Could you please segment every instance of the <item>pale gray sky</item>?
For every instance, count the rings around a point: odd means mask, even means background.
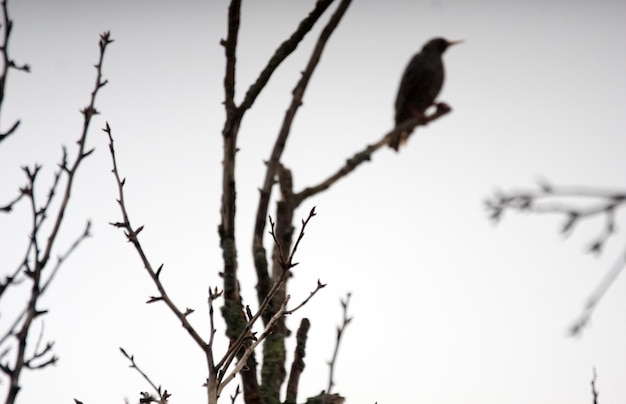
[[[303,315],[312,321],[299,402],[324,388],[340,312],[339,299],[351,290],[354,321],[346,333],[336,372],[336,389],[352,403],[591,403],[590,378],[596,366],[601,403],[622,402],[626,396],[626,329],[624,318],[626,282],[620,278],[607,295],[582,338],[566,338],[566,330],[623,247],[623,233],[611,241],[600,259],[583,254],[596,226],[588,225],[564,241],[556,218],[510,215],[496,228],[488,221],[482,203],[495,189],[529,187],[540,177],[558,184],[592,184],[624,188],[626,64],[626,3],[618,1],[354,1],[330,42],[298,114],[283,162],[293,169],[296,189],[319,183],[356,152],[391,128],[395,93],[402,71],[412,54],[434,35],[467,42],[446,52],[447,80],[440,98],[453,106],[453,113],[417,132],[400,154],[385,150],[329,191],[308,202],[297,214],[303,218],[314,204],[318,211],[301,246],[291,292],[296,302],[307,296],[318,278],[330,285],[287,323],[294,330]],[[14,20],[11,54],[19,62],[31,63],[32,74],[11,71],[2,117],[2,130],[19,117],[23,121],[18,133],[0,145],[0,201],[8,200],[24,182],[20,166],[36,162],[46,165],[42,180],[50,179],[63,143],[72,150],[83,122],[78,110],[86,105],[93,83],[99,33],[111,29],[113,39],[103,69],[109,84],[101,92],[89,142],[97,150],[80,173],[59,247],[68,246],[91,218],[94,235],[70,258],[46,299],[45,336],[56,341],[57,367],[25,374],[20,402],[68,403],[75,397],[89,404],[134,401],[147,386],[117,350],[122,345],[154,379],[172,393],[172,403],[205,402],[203,357],[164,306],[143,304],[155,289],[122,233],[107,224],[120,218],[106,137],[100,129],[107,120],[113,129],[131,216],[145,227],[142,240],[154,264],[166,263],[162,278],[178,304],[195,308],[194,321],[205,333],[207,286],[220,285],[221,262],[218,237],[224,56],[218,40],[225,36],[227,1],[20,1],[8,3]],[[315,30],[277,72],[244,121],[240,137],[238,192],[239,251],[246,302],[254,304],[254,276],[249,253],[256,200],[268,155],[293,89],[320,29]],[[238,101],[277,46],[312,8],[313,0],[244,2],[238,56]],[[17,265],[28,237],[26,204],[13,214],[1,216],[0,255],[7,271]]]

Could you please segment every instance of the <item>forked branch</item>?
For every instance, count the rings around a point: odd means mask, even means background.
[[[593,239],[588,248],[588,252],[600,254],[605,244],[616,231],[616,216],[619,210],[626,206],[626,192],[619,190],[614,190],[586,187],[576,187],[554,186],[542,181],[537,189],[518,191],[509,193],[497,192],[489,199],[484,202],[490,218],[497,223],[507,210],[513,210],[538,214],[554,214],[564,216],[561,232],[565,234],[573,232],[576,225],[582,221],[597,218],[603,218],[605,223],[599,234]],[[611,269],[605,276],[587,302],[582,313],[570,328],[570,334],[575,335],[580,333],[587,324],[595,308],[622,271],[626,263],[626,248],[624,248]]]
[[[69,160],[67,150],[63,147],[63,154],[51,186],[42,205],[37,193],[37,180],[42,168],[39,164],[32,167],[22,167],[29,181],[20,191],[20,196],[10,203],[7,210],[11,209],[12,205],[22,198],[29,200],[31,211],[31,229],[30,240],[23,260],[17,271],[9,277],[0,287],[1,292],[14,283],[20,271],[31,284],[30,295],[25,307],[1,339],[2,344],[14,337],[16,346],[12,366],[8,360],[0,369],[10,378],[6,403],[13,403],[20,389],[19,380],[23,369],[40,369],[56,362],[57,358],[52,353],[53,342],[49,342],[42,346],[41,334],[33,352],[29,354],[27,348],[30,331],[35,319],[45,314],[46,310],[39,307],[40,299],[51,284],[62,263],[89,234],[89,222],[84,232],[65,253],[61,255],[52,271],[48,275],[45,270],[55,248],[58,235],[65,218],[71,195],[73,191],[75,178],[82,161],[92,153],[93,149],[86,149],[86,141],[92,119],[98,112],[95,108],[96,97],[100,89],[106,85],[106,80],[102,80],[102,69],[106,48],[113,41],[107,31],[100,36],[99,45],[100,50],[99,59],[96,65],[96,76],[95,85],[91,93],[89,104],[81,111],[83,116],[83,127],[78,142],[78,149],[75,158]],[[0,78],[0,105],[3,97],[7,66],[28,71],[28,65],[18,67],[12,60],[8,59],[6,47],[12,24],[7,14],[6,1],[1,4],[4,15],[4,43],[0,45],[5,64],[3,74]],[[51,230],[46,236],[42,236],[44,222],[48,219],[52,219]],[[52,213],[54,199],[58,191],[62,195],[57,212]],[[61,178],[65,178],[65,184],[61,185]]]

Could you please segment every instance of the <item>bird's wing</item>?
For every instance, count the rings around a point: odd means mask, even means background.
[[[431,105],[441,89],[443,81],[443,69],[442,65],[427,59],[422,53],[418,53],[410,61],[403,75],[397,97],[396,102],[396,125],[411,117],[411,109],[420,110],[424,110]]]

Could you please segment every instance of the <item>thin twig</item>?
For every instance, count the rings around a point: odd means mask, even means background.
[[[7,4],[7,0],[3,0],[1,4],[2,12],[2,31],[0,35],[0,59],[2,63],[2,67],[0,69],[0,113],[4,99],[7,77],[10,68],[26,72],[30,72],[30,67],[28,64],[18,65],[15,61],[10,58],[8,49],[10,36],[12,31],[13,21],[10,19]],[[20,124],[18,119],[5,133],[0,132],[0,143],[16,131]]]
[[[604,216],[605,224],[599,235],[594,238],[589,245],[588,252],[600,254],[610,237],[615,234],[616,230],[615,218],[618,210],[626,206],[626,193],[622,190],[612,190],[601,188],[566,186],[554,186],[542,180],[536,190],[525,190],[507,193],[498,192],[484,203],[491,219],[496,222],[500,220],[506,210],[514,210],[539,214],[556,214],[566,217],[560,231],[565,234],[571,233],[579,222],[600,216]],[[589,299],[582,313],[569,330],[571,335],[578,335],[588,323],[595,309],[610,287],[622,272],[626,263],[626,249],[624,249],[610,270],[601,281]]]
[[[280,278],[275,281],[270,290],[251,319],[249,319],[243,331],[233,343],[231,343],[230,347],[222,359],[216,366],[218,369],[222,368],[227,369],[242,345],[243,341],[247,338],[256,322],[261,316],[264,311],[268,308],[273,297],[287,278],[289,273],[289,269],[296,265],[292,263],[293,254],[293,250],[290,254],[290,258],[285,263],[284,270]],[[313,207],[306,219],[302,221],[302,226],[299,235],[298,240],[302,240],[306,228],[312,218],[316,215],[315,211],[315,207]],[[325,286],[323,284],[320,288]]]
[[[326,392],[327,394],[331,394],[331,391],[335,384],[334,381],[334,372],[340,344],[343,334],[346,328],[353,318],[348,316],[348,307],[351,297],[351,293],[347,293],[345,300],[341,300],[343,315],[342,324],[337,327],[336,342],[332,358],[329,364],[329,379],[328,386]]]
[[[186,312],[181,311],[168,295],[159,277],[163,266],[155,270],[147,256],[138,237],[139,233],[143,230],[144,226],[140,226],[136,228],[132,226],[125,202],[124,191],[125,179],[121,178],[118,167],[115,152],[114,141],[108,121],[103,131],[107,133],[109,140],[109,148],[113,166],[112,170],[117,184],[119,198],[117,201],[122,214],[122,222],[109,223],[115,227],[124,229],[127,240],[132,244],[139,256],[145,268],[157,289],[160,294],[155,297],[151,297],[148,303],[159,301],[163,301],[174,315],[178,318],[183,327],[198,346],[206,353],[209,351],[208,345],[188,320]]]
[[[599,394],[596,388],[596,384],[597,376],[595,366],[593,369],[593,376],[591,382],[592,395],[593,399],[593,404],[597,404],[599,403],[598,398]]]
[[[218,290],[217,287],[212,290],[209,287],[209,297],[208,301],[209,307],[210,331],[210,335],[208,345],[208,364],[210,370],[215,370],[214,358],[213,353],[213,346],[214,338],[216,331],[214,320],[214,311],[213,302],[217,299],[222,296],[223,292]]]
[[[157,386],[144,371],[141,370],[135,362],[134,355],[129,355],[121,346],[120,349],[121,352],[131,363],[130,367],[138,372],[148,383],[152,388],[158,395],[160,404],[166,404],[168,399],[171,395],[167,390],[161,391],[161,386]],[[147,393],[142,393],[142,395],[145,399]]]
[[[296,311],[298,310],[309,302],[317,292],[327,286],[326,284],[321,283],[321,282],[318,278],[316,288],[312,291],[310,292],[308,297],[304,299],[301,303],[292,309],[286,311],[286,315],[292,314]]]
[[[78,150],[74,162],[68,165],[66,149],[63,149],[63,158],[43,207],[39,207],[35,187],[37,175],[42,167],[36,164],[32,169],[28,167],[23,167],[28,179],[28,185],[20,190],[30,201],[32,216],[32,229],[27,255],[21,266],[25,275],[32,283],[30,294],[24,313],[17,317],[22,319],[18,329],[16,322],[6,335],[14,335],[17,341],[17,348],[13,368],[7,365],[2,368],[10,377],[10,384],[7,395],[6,403],[14,403],[20,389],[19,379],[24,368],[39,369],[55,362],[56,356],[35,365],[30,362],[34,359],[40,359],[51,351],[52,343],[48,343],[41,351],[35,351],[31,359],[26,358],[26,351],[29,332],[33,323],[36,318],[47,312],[37,307],[41,297],[58,271],[58,264],[46,282],[43,278],[43,272],[49,260],[66,213],[77,171],[83,160],[94,151],[86,149],[86,141],[92,117],[97,114],[95,107],[96,97],[99,91],[107,83],[102,78],[102,68],[106,48],[112,41],[108,32],[101,34],[99,44],[100,52],[98,62],[95,66],[96,70],[96,80],[94,88],[91,93],[89,104],[81,111],[83,115],[83,128],[78,141]],[[52,228],[45,241],[40,239],[40,232],[43,223],[48,216],[53,198],[59,185],[59,178],[65,173],[66,180],[61,199],[60,205],[56,214],[51,216],[53,220]],[[5,13],[5,31],[11,23],[6,16],[6,2],[2,2],[2,6]],[[65,254],[65,258],[72,252],[73,247]],[[74,244],[76,245],[81,241],[82,237]],[[27,70],[23,65],[22,69]]]
[[[231,400],[231,404],[235,404],[235,402],[237,398],[241,392],[240,389],[240,385],[237,385],[234,395],[232,395],[230,396]]]
[[[53,268],[51,273],[47,279],[44,283],[41,289],[42,293],[47,289],[56,275],[60,269],[62,265],[69,257],[79,246],[82,242],[91,236],[90,230],[91,228],[91,221],[88,221],[83,232],[72,244],[67,250],[66,252],[58,256],[56,265]]]
[[[280,310],[276,312],[265,328],[265,329],[261,336],[257,338],[250,338],[251,343],[246,348],[233,369],[227,376],[221,379],[218,389],[218,396],[220,395],[222,390],[228,385],[243,368],[246,364],[248,356],[253,352],[254,352],[257,347],[272,331],[276,322],[280,318],[284,315],[285,309],[289,299],[288,295],[280,309]]]
[[[4,212],[8,213],[12,211],[13,207],[26,195],[22,192],[20,192],[15,198],[7,203],[3,206],[0,206],[0,212]]]
[[[582,332],[582,331],[589,322],[593,313],[602,299],[618,277],[623,271],[626,264],[626,250],[624,250],[612,267],[611,270],[607,272],[588,300],[582,312],[569,330],[570,335],[573,336],[577,335]]]

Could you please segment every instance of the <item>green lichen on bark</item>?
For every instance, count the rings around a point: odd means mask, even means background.
[[[285,378],[286,372],[284,367],[285,359],[285,353],[284,336],[280,334],[271,334],[265,341],[263,347],[263,359],[262,380],[261,395],[263,404],[280,404],[280,389]]]
[[[226,334],[231,340],[236,339],[246,326],[246,320],[243,315],[242,307],[239,292],[239,287],[236,270],[236,251],[234,239],[227,237],[223,237],[221,244],[224,263],[224,270],[222,274],[224,287],[224,304],[221,309],[222,315],[227,325]]]

